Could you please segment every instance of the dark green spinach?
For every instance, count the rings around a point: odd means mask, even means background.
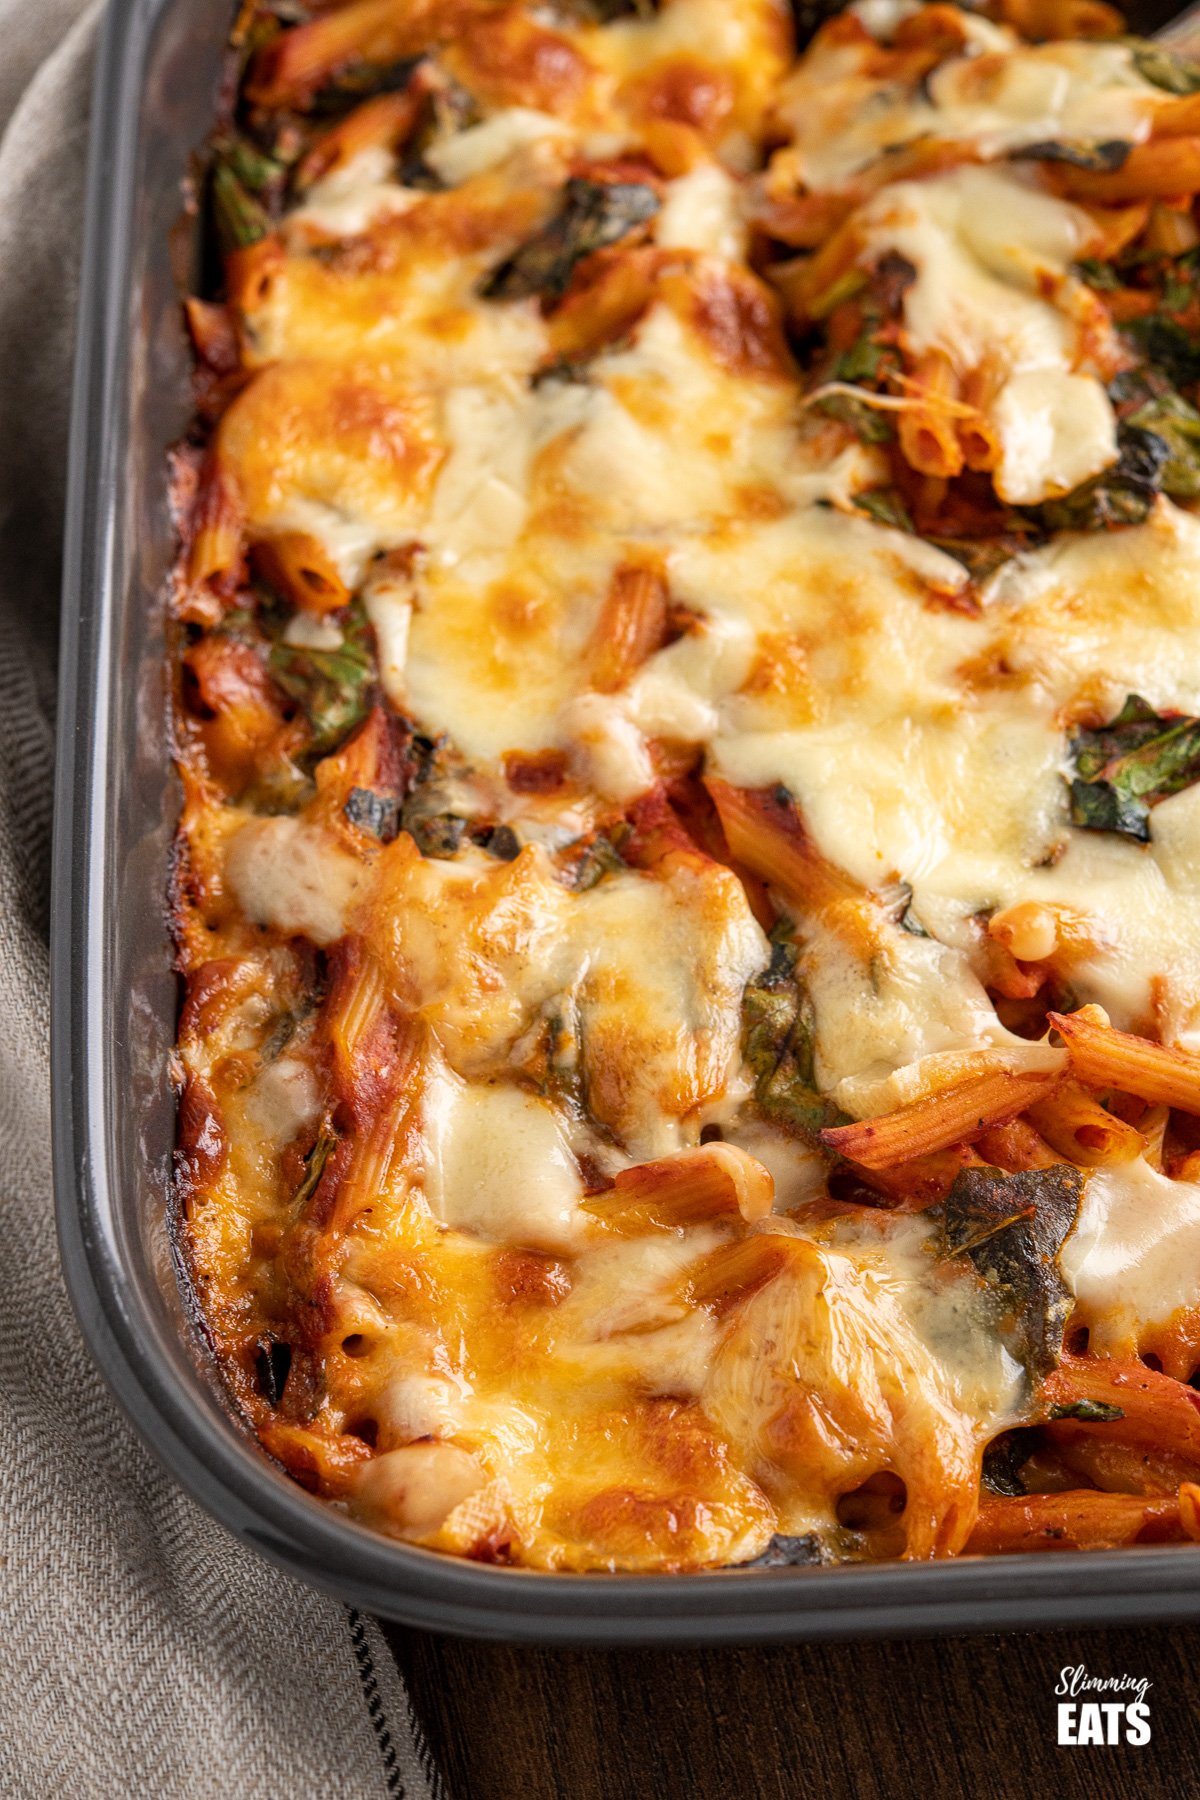
[[[769,966],[747,986],[743,999],[743,1054],[755,1081],[755,1100],[764,1117],[813,1143],[820,1130],[847,1119],[817,1091],[814,1070],[814,1018],[812,1005],[797,975],[798,950],[788,925],[780,923],[772,933],[772,956]]]
[[[309,753],[319,757],[333,751],[368,714],[376,673],[373,632],[360,601],[347,608],[342,620],[342,642],[336,649],[320,650],[288,644],[284,638],[277,638],[269,652],[268,667],[276,682],[304,713],[311,730]]]
[[[1069,735],[1069,754],[1073,772],[1070,781],[1070,816],[1073,824],[1085,829],[1113,831],[1142,843],[1150,841],[1149,812],[1158,802],[1200,780],[1200,720],[1183,715],[1161,716],[1141,697],[1131,694],[1112,723],[1097,729],[1076,726]]]
[[[1074,1302],[1057,1265],[1057,1254],[1076,1219],[1084,1183],[1084,1172],[1064,1163],[1046,1168],[1007,1173],[995,1168],[966,1168],[958,1174],[942,1207],[941,1252],[944,1257],[967,1256],[989,1291],[1001,1340],[1035,1387],[1060,1361],[1064,1329]]]
[[[1162,485],[1163,473],[1170,454],[1167,444],[1155,433],[1124,421],[1118,425],[1118,458],[1112,465],[1060,498],[1046,502],[1032,511],[1047,530],[1091,531],[1144,522]]]
[[[1181,96],[1200,92],[1200,63],[1195,62],[1152,42],[1135,41],[1131,57],[1134,66],[1146,81],[1170,93]]]
[[[479,289],[486,298],[513,299],[539,296],[550,301],[562,299],[579,262],[599,249],[616,242],[651,219],[660,208],[659,196],[651,186],[632,182],[598,182],[575,176],[566,183],[560,208],[548,224],[486,278]]]

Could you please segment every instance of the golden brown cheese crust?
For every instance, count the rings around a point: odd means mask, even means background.
[[[903,6],[831,22],[796,63],[777,0],[355,0],[287,23],[255,4],[238,19],[238,94],[216,137],[208,193],[224,279],[187,304],[197,355],[197,446],[175,468],[183,541],[174,719],[185,788],[173,901],[185,996],[179,1031],[181,1235],[216,1358],[265,1448],[312,1489],[382,1530],[458,1554],[554,1569],[690,1569],[772,1556],[921,1556],[1191,1534],[1198,1516],[1191,1375],[1200,1271],[1200,921],[1190,739],[1200,709],[1197,332],[1187,301],[1163,283],[1199,241],[1185,154],[1191,119],[1118,43],[1103,5],[1065,6],[1062,19]],[[1128,134],[1118,170],[1075,141],[1104,112]],[[1171,755],[1113,825],[1134,736],[1142,758]],[[1159,317],[1167,336],[1131,335],[1131,318]]]

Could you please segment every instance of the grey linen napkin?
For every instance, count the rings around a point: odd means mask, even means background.
[[[93,1369],[71,1314],[55,1250],[49,1148],[48,935],[55,642],[66,441],[90,80],[99,8],[67,0],[0,0],[0,1109],[0,1792],[9,1800],[127,1800],[357,1800],[389,1795],[438,1800],[441,1785],[380,1628],[253,1558],[179,1491],[136,1440]]]

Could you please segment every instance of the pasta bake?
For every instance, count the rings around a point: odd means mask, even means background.
[[[205,278],[188,302],[198,423],[175,457],[174,726],[184,796],[172,900],[181,977],[178,1235],[201,1316],[233,1401],[268,1453],[307,1487],[373,1529],[437,1550],[540,1569],[652,1571],[1109,1546],[1200,1538],[1200,761],[1200,68],[1134,37],[1102,0],[989,0],[979,8],[858,0],[797,51],[781,0],[348,0],[246,0],[234,26],[220,121],[195,187]]]

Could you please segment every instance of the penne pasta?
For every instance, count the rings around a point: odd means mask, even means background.
[[[189,584],[201,586],[235,574],[241,561],[243,524],[242,509],[233,485],[215,457],[209,457],[201,476],[193,516],[187,572]]]
[[[1152,1104],[1161,1104],[1200,1116],[1200,1056],[1126,1033],[1086,1015],[1089,1008],[1073,1014],[1049,1013],[1049,1023],[1064,1038],[1073,1074],[1086,1086],[1103,1089],[1113,1087],[1135,1095]]]
[[[913,366],[906,388],[916,405],[899,416],[898,433],[901,450],[910,466],[922,474],[945,479],[959,475],[964,465],[964,449],[959,437],[965,423],[973,433],[985,428],[972,417],[964,421],[950,409],[959,401],[958,384],[948,357],[943,351],[926,352]]]
[[[983,1163],[1011,1172],[1027,1169],[1048,1168],[1062,1161],[1061,1157],[1037,1131],[1028,1119],[1018,1117],[1003,1125],[991,1127],[976,1141],[975,1149]]]
[[[719,1319],[791,1268],[803,1268],[813,1257],[812,1246],[800,1239],[762,1231],[736,1240],[716,1250],[693,1269],[688,1277],[688,1289],[692,1304],[709,1307]]]
[[[1180,1455],[1200,1468],[1200,1393],[1137,1359],[1123,1360],[1089,1356],[1064,1356],[1060,1366],[1047,1377],[1042,1390],[1042,1402],[1047,1409],[1085,1400],[1114,1410],[1121,1415],[1096,1426],[1065,1418],[1055,1428],[1064,1434],[1101,1432],[1110,1440],[1149,1450],[1158,1449]]]
[[[316,90],[328,82],[352,60],[380,64],[398,60],[424,49],[436,9],[428,6],[408,7],[396,0],[355,0],[326,12],[272,38],[254,57],[245,90],[256,105],[267,108],[308,106]]]
[[[851,877],[828,862],[816,850],[786,789],[743,790],[715,776],[707,776],[704,782],[716,806],[729,847],[735,857],[800,908],[812,908],[865,899],[865,893]]]
[[[257,571],[277,593],[301,610],[315,616],[337,611],[349,603],[351,595],[334,560],[319,541],[306,533],[291,532],[260,540],[251,549],[251,561]]]
[[[1181,1523],[1178,1496],[1135,1496],[1084,1490],[984,1499],[966,1545],[965,1554],[1010,1554],[1043,1551],[1113,1548],[1138,1543],[1176,1542],[1187,1535]]]
[[[1195,1000],[1192,803],[1200,756],[1188,604],[1200,564],[1195,271],[1200,114],[1187,72],[1150,45],[1089,43],[1118,25],[1100,0],[998,0],[842,9],[794,56],[775,0],[242,0],[208,160],[196,173],[204,287],[186,300],[196,414],[169,467],[181,542],[171,590],[170,721],[185,796],[170,901],[185,1002],[178,1034],[180,1229],[205,1326],[239,1412],[295,1477],[373,1528],[449,1553],[548,1571],[717,1569],[783,1554],[797,1530],[824,1561],[1131,1543],[1200,1535],[1200,1314],[1187,1275],[1200,1250],[1200,1057],[1110,1027],[1093,994],[1185,1038]]]
[[[750,1224],[768,1215],[773,1206],[774,1182],[768,1170],[753,1156],[733,1145],[716,1142],[620,1171],[611,1188],[585,1201],[586,1211],[619,1231],[642,1230],[650,1226],[675,1227],[711,1220],[740,1219]]]
[[[320,135],[299,164],[294,178],[297,189],[302,192],[339,171],[367,149],[378,147],[392,149],[402,144],[413,131],[431,86],[430,81],[419,79],[419,69],[413,79],[399,92],[381,94],[365,102],[328,130]]]
[[[1077,1082],[1062,1082],[1048,1096],[1033,1103],[1028,1110],[1029,1121],[1051,1147],[1080,1167],[1099,1167],[1131,1161],[1143,1153],[1147,1144],[1141,1132],[1106,1110]]]
[[[1074,168],[1056,163],[1047,178],[1058,192],[1069,198],[1093,202],[1120,203],[1192,194],[1200,187],[1200,134],[1152,139],[1132,146],[1126,159],[1119,169],[1108,172]]]
[[[665,642],[668,621],[666,584],[660,571],[649,565],[623,564],[614,572],[588,653],[592,684],[599,692],[612,693],[624,686],[650,655]]]
[[[826,1147],[870,1169],[884,1169],[959,1143],[972,1143],[991,1127],[1010,1121],[1048,1093],[1059,1078],[1050,1072],[1015,1073],[1004,1069],[992,1069],[964,1082],[914,1101],[892,1113],[848,1125],[824,1129],[820,1135]]]

